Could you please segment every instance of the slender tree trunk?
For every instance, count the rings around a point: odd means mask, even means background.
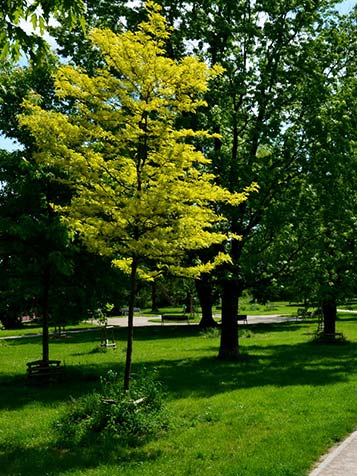
[[[329,299],[325,299],[322,303],[322,308],[324,323],[324,333],[325,335],[330,334],[335,334],[336,326],[337,308],[335,299],[331,298],[327,298]]]
[[[203,274],[200,279],[195,280],[195,285],[202,312],[202,317],[198,327],[204,328],[208,328],[217,327],[218,325],[214,319],[212,311],[213,303],[212,288],[211,277],[207,274]]]
[[[157,301],[157,287],[155,279],[152,283],[151,292],[151,299],[152,303],[151,308],[152,312],[156,312],[158,310]]]
[[[134,308],[135,304],[137,283],[136,279],[137,265],[136,259],[134,258],[131,266],[130,285],[129,303],[128,310],[128,317],[127,340],[126,360],[125,364],[124,385],[124,391],[129,390],[130,384],[131,372],[132,354],[133,344],[134,312]]]
[[[44,272],[43,281],[43,291],[42,314],[42,361],[48,363],[49,361],[49,301],[50,279],[50,268],[48,264]]]
[[[238,301],[241,291],[239,284],[235,279],[225,281],[223,284],[222,301],[222,315],[221,338],[218,358],[224,360],[234,360],[239,358],[238,329],[237,319],[238,307]]]

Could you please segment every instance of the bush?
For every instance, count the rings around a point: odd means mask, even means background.
[[[167,426],[167,418],[164,407],[164,393],[161,385],[152,374],[147,374],[143,372],[132,381],[130,390],[126,393],[122,388],[122,383],[118,381],[118,376],[114,371],[109,371],[106,376],[101,378],[100,390],[84,396],[71,402],[67,411],[55,425],[59,438],[59,445],[67,447],[74,445],[85,445],[98,438],[111,440],[115,439],[124,445],[135,446],[145,441]]]

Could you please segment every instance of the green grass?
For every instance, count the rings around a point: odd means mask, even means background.
[[[168,408],[172,422],[171,428],[158,438],[138,448],[127,449],[108,444],[105,448],[89,447],[66,449],[58,447],[52,424],[64,411],[71,396],[75,398],[97,387],[99,377],[109,369],[123,370],[126,329],[116,329],[117,350],[99,351],[100,332],[93,331],[51,340],[51,357],[64,361],[66,372],[62,382],[45,386],[29,385],[24,378],[26,361],[38,359],[41,351],[39,337],[0,341],[0,476],[138,476],[155,476],[159,475],[184,476],[306,476],[314,463],[328,448],[357,426],[357,316],[341,314],[337,327],[350,341],[344,345],[315,345],[310,342],[317,324],[315,320],[254,326],[241,330],[241,349],[248,357],[242,362],[221,362],[216,359],[219,339],[215,332],[202,334],[195,326],[163,326],[135,329],[134,373],[141,368],[156,369],[168,392]]]
[[[241,298],[239,302],[239,314],[256,315],[267,315],[271,314],[292,315],[296,316],[298,308],[304,308],[303,304],[299,303],[277,302],[270,302],[266,304],[259,304],[250,302],[249,298]],[[310,311],[314,308],[309,308]]]

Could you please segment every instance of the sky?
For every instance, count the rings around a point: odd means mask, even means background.
[[[343,0],[337,8],[341,13],[348,13],[353,7],[356,3],[356,0],[345,0],[344,2]]]
[[[12,140],[7,138],[0,135],[0,149],[5,149],[11,151],[19,148],[19,144],[18,144]],[[341,13],[348,13],[353,7],[356,3],[357,0],[343,0],[337,7],[338,11]]]

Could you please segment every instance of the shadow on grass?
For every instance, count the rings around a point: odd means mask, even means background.
[[[209,397],[224,392],[246,388],[255,388],[265,386],[278,386],[283,387],[301,385],[325,386],[339,382],[348,381],[349,373],[356,372],[357,344],[349,344],[337,346],[323,345],[314,345],[310,343],[301,343],[296,345],[260,346],[253,345],[245,347],[248,351],[247,358],[242,361],[234,362],[219,361],[215,358],[209,357],[198,359],[174,360],[149,363],[142,364],[147,367],[154,366],[159,372],[160,377],[174,397],[189,395],[199,397]]]
[[[2,448],[0,445],[0,454],[3,452],[0,470],[0,476],[37,476],[45,474],[49,476],[60,476],[69,472],[72,474],[78,469],[84,475],[83,471],[97,468],[101,465],[118,465],[122,464],[126,467],[129,465],[134,466],[138,465],[138,470],[140,473],[140,466],[143,461],[153,461],[161,454],[161,450],[147,450],[142,447],[130,448],[123,448],[113,442],[108,444],[96,444],[86,447],[79,447],[68,449],[59,448],[52,444],[33,446],[26,446],[26,442],[22,444],[13,445],[11,448]]]
[[[51,406],[69,401],[71,397],[77,398],[92,391],[99,386],[101,376],[105,375],[108,371],[113,369],[113,364],[110,362],[93,364],[70,366],[64,366],[63,371],[58,380],[47,383],[42,383],[38,381],[29,379],[26,375],[22,374],[18,375],[2,375],[0,381],[0,409],[13,410],[19,409],[31,403],[40,402],[45,406]],[[116,368],[120,374],[122,367],[116,363]]]
[[[179,396],[190,395],[201,397],[208,397],[224,392],[246,388],[255,388],[269,385],[282,387],[304,385],[324,386],[348,380],[349,374],[355,372],[357,351],[357,344],[352,343],[337,346],[323,345],[315,345],[308,343],[262,346],[247,344],[244,348],[247,352],[247,357],[244,361],[232,362],[219,361],[215,356],[210,357],[153,361],[142,362],[134,365],[134,372],[143,367],[148,369],[155,368],[172,398]],[[44,386],[38,385],[27,385],[24,377],[3,377],[0,382],[0,408],[16,409],[37,400],[46,405],[68,401],[70,395],[76,397],[89,392],[99,384],[99,377],[114,367],[111,361],[66,368],[62,381]],[[212,341],[212,345],[206,348],[215,353],[216,347]],[[120,365],[117,372],[123,372]]]
[[[172,325],[164,327],[159,326],[136,327],[134,330],[134,340],[140,341],[143,340],[147,341],[159,339],[180,338],[196,337],[201,331],[198,326],[177,326]],[[77,332],[68,332],[60,336],[50,335],[50,347],[68,342],[75,343],[100,343],[102,335],[102,329],[93,329],[81,330]],[[22,336],[15,339],[7,338],[4,342],[8,345],[17,346],[31,344],[41,344],[41,335],[30,336]],[[114,326],[113,332],[116,341],[121,342],[126,342],[127,338],[127,328]]]
[[[134,340],[140,341],[143,340],[147,341],[161,339],[197,337],[203,330],[197,325],[169,325],[163,326],[159,325],[157,326],[143,326],[134,328]],[[103,331],[99,328],[89,328],[73,331],[66,331],[62,336],[54,335],[50,335],[50,346],[69,342],[73,343],[100,342]],[[318,322],[313,320],[305,321],[299,321],[291,320],[286,322],[274,323],[260,323],[244,325],[239,325],[239,329],[250,329],[257,333],[288,331],[297,331],[308,324],[312,326]],[[41,341],[41,334],[34,335],[22,336],[15,339],[9,338],[5,338],[4,343],[15,346],[31,344],[39,344]],[[126,342],[127,336],[127,327],[113,326],[115,340],[119,342]]]
[[[243,352],[248,352],[248,360],[240,362],[223,362],[217,360],[218,344],[216,340],[207,339],[205,348],[201,344],[197,348],[197,352],[210,352],[213,357],[196,358],[195,349],[190,349],[191,359],[167,359],[135,363],[134,368],[145,367],[158,369],[161,377],[171,394],[186,392],[206,396],[232,389],[274,385],[283,386],[303,384],[326,385],[346,379],[346,372],[355,370],[355,361],[357,353],[357,344],[349,344],[341,346],[320,345],[316,346],[306,343],[279,345],[251,345],[248,338],[244,338],[246,333],[261,334],[300,331],[305,328],[312,338],[315,323],[293,322],[288,323],[258,324],[242,327],[240,342],[244,343]],[[125,358],[117,358],[117,353],[124,349],[117,348],[115,362],[98,362],[65,367],[61,382],[44,386],[29,384],[24,374],[2,374],[0,381],[0,408],[15,408],[23,406],[32,401],[40,401],[46,403],[66,401],[69,395],[78,396],[88,391],[99,382],[99,377],[115,367],[120,372]],[[136,328],[135,341],[147,341],[161,339],[197,337],[202,331],[196,326],[172,326],[168,327]],[[103,353],[100,347],[100,332],[71,334],[69,339],[71,344],[78,344],[78,351],[66,355],[75,356]],[[118,347],[126,342],[126,328],[116,328],[115,337]],[[88,342],[98,344],[95,348],[81,351],[80,345]],[[61,338],[51,342],[51,349],[67,341]],[[31,343],[31,339],[16,340],[16,346]],[[114,352],[111,348],[105,352]]]

